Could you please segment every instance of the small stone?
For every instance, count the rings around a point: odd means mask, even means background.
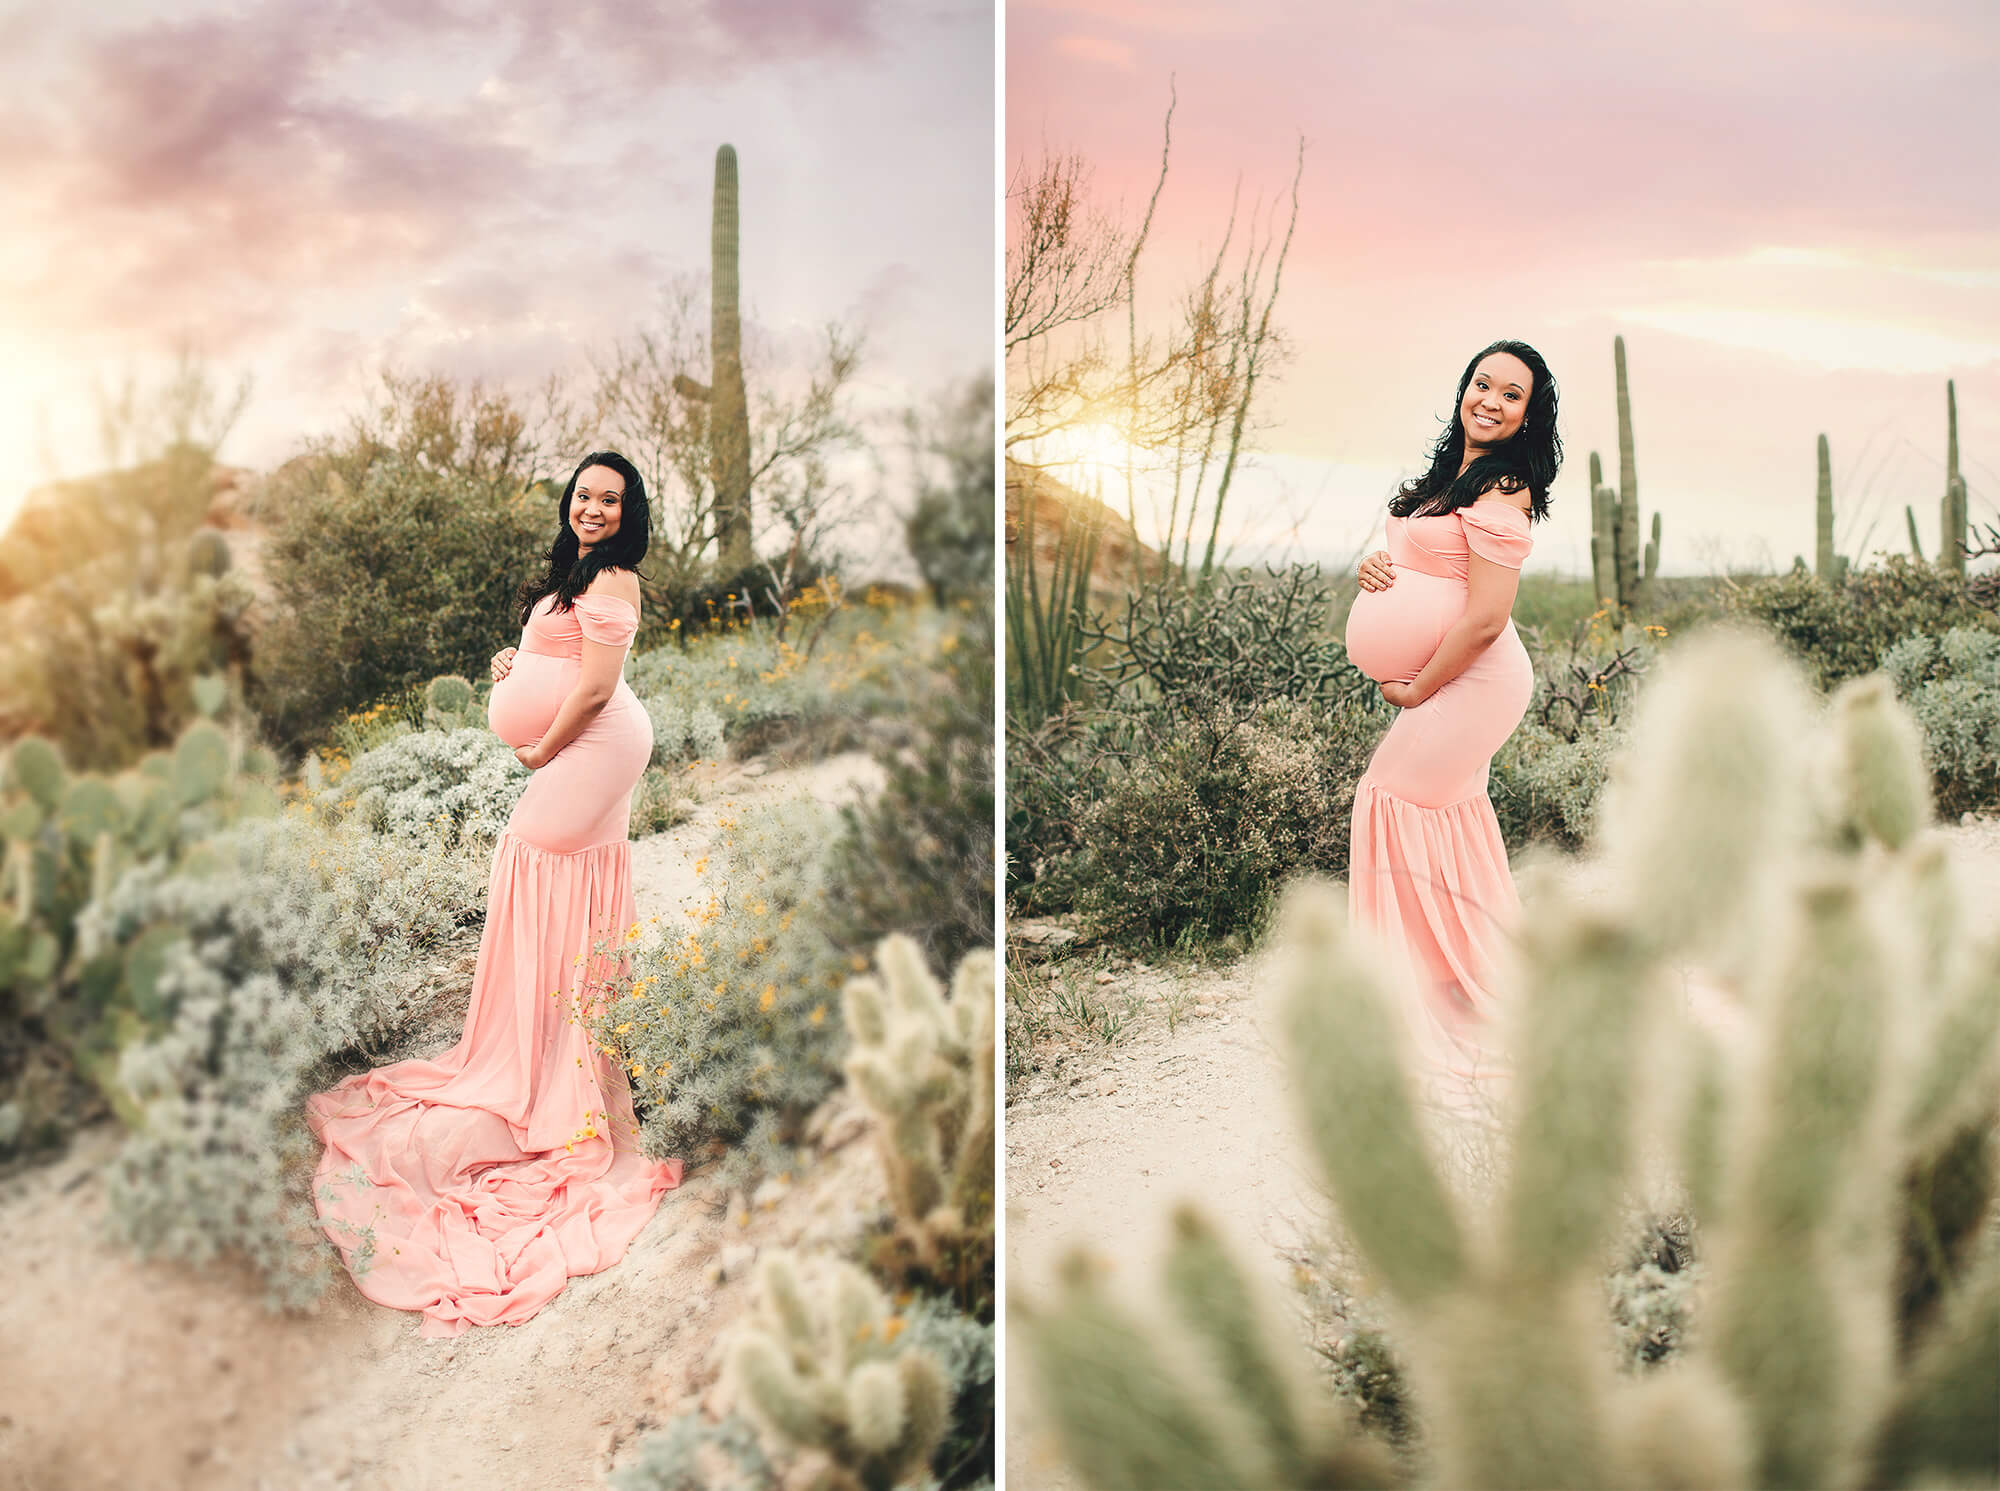
[[[1062,1164],[1061,1158],[1051,1158],[1048,1163],[1051,1168],[1060,1168]]]
[[[1118,1091],[1118,1085],[1114,1080],[1106,1079],[1099,1084],[1097,1091],[1099,1096],[1112,1096]]]
[[[1095,977],[1096,983],[1101,986],[1112,984],[1115,980],[1113,974],[1108,970],[1099,970]]]
[[[1976,815],[1972,812],[1968,810],[1961,814],[1960,822],[1961,826],[1969,827],[1974,825],[1977,821]]]

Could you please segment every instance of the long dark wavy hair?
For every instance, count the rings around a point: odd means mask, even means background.
[[[598,574],[609,568],[624,568],[636,571],[650,544],[650,506],[643,478],[633,464],[618,452],[600,451],[586,455],[574,470],[560,497],[558,532],[546,556],[546,568],[540,576],[524,583],[518,592],[519,620],[524,627],[538,602],[548,594],[557,595],[556,610],[569,610]],[[607,541],[594,546],[589,554],[579,559],[580,543],[570,524],[571,501],[582,470],[601,465],[618,473],[624,482],[619,530]]]
[[[1525,485],[1531,496],[1530,519],[1541,522],[1548,514],[1548,491],[1562,462],[1562,445],[1557,426],[1558,389],[1544,359],[1533,347],[1521,341],[1501,339],[1473,355],[1459,381],[1449,426],[1437,439],[1427,471],[1403,485],[1389,502],[1392,516],[1440,516],[1462,509],[1502,483],[1515,490]],[[1459,469],[1465,453],[1465,433],[1461,412],[1465,393],[1481,361],[1493,353],[1507,353],[1519,359],[1532,373],[1532,385],[1522,426],[1504,445],[1474,460],[1461,475]]]

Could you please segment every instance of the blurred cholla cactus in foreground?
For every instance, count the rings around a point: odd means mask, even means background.
[[[783,1252],[768,1255],[759,1266],[760,1299],[754,1317],[739,1331],[729,1359],[740,1402],[770,1431],[791,1447],[825,1457],[812,1484],[820,1491],[885,1491],[921,1477],[945,1428],[951,1405],[950,1388],[937,1362],[902,1339],[904,1320],[890,1312],[889,1301],[865,1272],[844,1261],[822,1257],[801,1260]]]
[[[994,963],[991,949],[977,949],[960,960],[948,1001],[913,940],[898,933],[883,940],[876,956],[882,978],[858,977],[845,985],[844,1008],[852,1046],[845,1066],[852,1089],[876,1119],[875,1133],[897,1225],[889,1246],[894,1256],[875,1260],[890,1277],[923,1274],[950,1289],[969,1313],[982,1314],[990,1295],[994,1249]]]
[[[1355,1250],[1392,1302],[1425,1448],[1420,1484],[1451,1487],[1813,1487],[1992,1484],[2000,1475],[2000,1253],[1970,1263],[1991,1201],[2000,946],[1974,943],[1929,818],[1914,729],[1879,677],[1850,684],[1816,723],[1795,678],[1766,643],[1722,633],[1683,646],[1645,697],[1616,797],[1606,803],[1606,895],[1530,897],[1508,1012],[1511,1070],[1505,1168],[1487,1199],[1462,1196],[1430,1153],[1392,992],[1327,886],[1296,887],[1285,910],[1285,1027],[1308,1137]],[[1241,1274],[1186,1213],[1167,1270],[1171,1299],[1210,1369],[1200,1386],[1073,1259],[1056,1301],[1018,1309],[1063,1449],[1099,1487],[1378,1485],[1399,1475],[1335,1470],[1337,1436],[1309,1437],[1267,1338],[1250,1327]],[[1638,1378],[1614,1370],[1597,1293],[1624,1207],[1656,1155],[1677,1171],[1701,1227],[1708,1268],[1689,1350]],[[1669,974],[1690,961],[1712,970],[1711,1012],[1685,1010]],[[1921,1186],[1956,1166],[1950,1206]]]

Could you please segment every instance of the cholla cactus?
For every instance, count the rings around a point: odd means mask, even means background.
[[[994,1047],[994,968],[991,950],[975,950],[960,961],[948,1001],[913,940],[898,933],[883,940],[876,957],[882,978],[852,978],[844,991],[844,1008],[852,1047],[845,1066],[853,1090],[877,1120],[876,1136],[897,1221],[897,1239],[909,1250],[913,1266],[950,1285],[969,1309],[979,1303],[967,1295],[989,1280],[993,1253]]]
[[[1635,732],[1645,759],[1629,762],[1607,816],[1608,896],[1531,898],[1506,1025],[1512,1064],[1505,1172],[1489,1198],[1461,1195],[1428,1151],[1391,988],[1327,886],[1296,887],[1285,909],[1285,1026],[1307,1132],[1349,1236],[1393,1304],[1435,1486],[1845,1487],[2000,1474],[1991,1407],[2000,1350],[2000,1256],[1960,1278],[1991,1194],[1992,1145],[1963,1149],[1961,1135],[1990,1135],[2000,1039],[2000,947],[1974,945],[1934,837],[1914,731],[1879,678],[1857,681],[1816,725],[1787,666],[1762,643],[1715,637],[1668,658]],[[1068,1336],[1102,1300],[1080,1292],[1074,1264],[1060,1308],[1022,1313],[1066,1447],[1094,1485],[1337,1484],[1280,1449],[1264,1373],[1224,1364],[1201,1395],[1173,1390],[1166,1353],[1113,1318],[1090,1359]],[[1641,1188],[1640,1153],[1678,1154],[1708,1255],[1692,1346],[1674,1363],[1634,1380],[1612,1369],[1596,1315],[1600,1275],[1626,1197]],[[1936,1173],[1946,1152],[1974,1168],[1972,1223],[1936,1250],[1943,1317],[1928,1333],[1899,1326],[1898,1253],[1914,1174]],[[1700,955],[1717,973],[1727,1039],[1674,996],[1675,963]],[[1249,1423],[1251,1450],[1227,1437]]]
[[[887,1299],[866,1273],[846,1262],[828,1258],[797,1259],[781,1252],[767,1255],[759,1267],[760,1300],[755,1313],[732,1345],[730,1363],[740,1399],[767,1429],[794,1448],[821,1452],[827,1460],[815,1484],[822,1491],[885,1491],[923,1477],[950,1412],[950,1390],[943,1371],[929,1355],[900,1342],[904,1321],[891,1313]]]

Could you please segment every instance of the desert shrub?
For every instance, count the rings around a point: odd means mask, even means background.
[[[721,759],[724,748],[725,727],[722,716],[707,703],[697,703],[690,708],[683,700],[668,696],[656,696],[643,700],[653,727],[654,741],[651,763],[655,768],[681,762]]]
[[[734,1411],[718,1420],[709,1420],[698,1409],[684,1412],[642,1442],[634,1462],[609,1476],[614,1491],[765,1491],[777,1483],[777,1470],[764,1451],[754,1424]]]
[[[912,442],[940,468],[920,470],[917,497],[904,529],[906,543],[938,606],[945,607],[964,597],[991,606],[994,554],[992,380],[983,376],[943,403],[930,431],[911,425]]]
[[[837,1082],[843,1042],[836,996],[848,960],[827,932],[823,907],[834,815],[811,799],[801,798],[748,811],[740,820],[725,819],[715,866],[700,860],[696,868],[714,888],[687,932],[635,945],[626,972],[601,991],[605,1010],[591,1022],[594,1036],[628,1070],[646,1151],[654,1156],[695,1158],[715,1146],[746,1140],[762,1115],[761,1137],[786,1134]]]
[[[1220,730],[1159,728],[1147,735],[1147,748],[1113,773],[1102,795],[1077,806],[1080,849],[1064,872],[1078,910],[1099,933],[1142,943],[1172,945],[1189,938],[1215,942],[1259,930],[1278,885],[1311,866],[1343,864],[1353,785],[1346,781],[1347,812],[1342,811],[1327,744],[1353,740],[1354,735],[1319,731],[1314,711],[1303,705],[1274,700],[1239,725]]]
[[[994,1457],[996,1354],[994,1322],[983,1322],[958,1310],[949,1300],[922,1294],[903,1313],[911,1348],[925,1352],[939,1365],[947,1382],[952,1405],[951,1416],[930,1461],[938,1491],[969,1491],[992,1484]]]
[[[912,680],[917,699],[908,721],[914,737],[907,746],[876,750],[887,780],[878,794],[842,808],[842,831],[835,854],[830,903],[835,930],[850,949],[866,950],[892,931],[912,936],[935,965],[951,967],[969,950],[993,941],[993,633],[988,606],[976,604],[959,628],[942,632],[936,652]]]
[[[686,813],[682,805],[686,800],[679,778],[664,767],[650,766],[645,770],[634,794],[631,818],[631,832],[637,838],[662,832],[685,820]]]
[[[164,1016],[161,1033],[126,1045],[118,1077],[140,1106],[144,1124],[128,1135],[109,1173],[110,1214],[123,1235],[145,1253],[199,1262],[224,1254],[243,1255],[262,1273],[274,1303],[300,1304],[318,1295],[335,1255],[318,1233],[304,1190],[317,1150],[300,1108],[306,1094],[391,1052],[429,1009],[437,971],[470,950],[483,883],[469,860],[440,846],[387,840],[352,823],[327,829],[302,813],[244,823],[211,840],[200,863],[171,870],[160,862],[135,868],[86,913],[80,935],[87,951],[131,942],[143,931],[169,930],[152,987]]]
[[[1007,722],[1007,791],[1005,800],[1006,898],[1011,913],[1023,915],[1051,914],[1071,908],[1075,893],[1067,872],[1082,851],[1081,808],[1101,795],[1134,747],[1140,724],[1133,713],[1069,709],[1051,715],[1037,727],[1029,727],[1010,712]]]
[[[1495,755],[1489,774],[1489,795],[1505,842],[1512,850],[1537,841],[1572,851],[1582,851],[1594,833],[1599,797],[1614,759],[1626,738],[1622,726],[1600,717],[1583,727],[1572,740],[1533,719],[1525,720]]]
[[[2000,633],[1955,628],[1941,637],[1911,636],[1885,650],[1880,662],[1923,731],[1925,757],[1938,813],[1946,816],[2000,806]]]
[[[401,735],[359,757],[341,777],[317,795],[322,811],[348,814],[372,831],[404,841],[487,844],[498,837],[532,776],[507,744],[482,726],[447,731],[423,730]]]
[[[1244,711],[1278,699],[1318,702],[1370,693],[1375,686],[1347,660],[1343,644],[1328,630],[1335,587],[1314,566],[1268,567],[1265,575],[1240,577],[1213,587],[1190,586],[1174,578],[1154,583],[1127,597],[1124,613],[1108,622],[1085,626],[1085,639],[1102,650],[1105,661],[1090,672],[1106,703],[1117,697],[1152,696],[1181,713],[1209,712],[1220,704]]]
[[[790,629],[782,637],[769,621],[724,627],[635,653],[627,662],[625,681],[645,703],[656,724],[656,763],[720,757],[709,715],[719,721],[722,739],[732,744],[764,740],[904,708],[908,659],[932,656],[951,623],[931,606],[845,605],[807,649]],[[668,755],[659,742],[663,723],[667,737],[678,737],[678,755]]]
[[[1912,634],[1938,635],[1957,627],[2000,632],[2000,617],[1973,604],[1962,577],[1902,555],[1888,555],[1880,566],[1850,571],[1843,583],[1832,584],[1801,570],[1753,581],[1730,592],[1729,607],[1734,616],[1755,621],[1771,630],[1822,691],[1874,669],[1886,648]]]
[[[417,454],[389,451],[364,464],[313,455],[282,469],[260,503],[269,531],[263,558],[275,598],[271,621],[259,637],[258,687],[253,702],[281,743],[293,748],[320,740],[342,716],[443,672],[482,677],[492,653],[519,636],[513,596],[553,534],[548,503],[503,474],[473,473]]]

